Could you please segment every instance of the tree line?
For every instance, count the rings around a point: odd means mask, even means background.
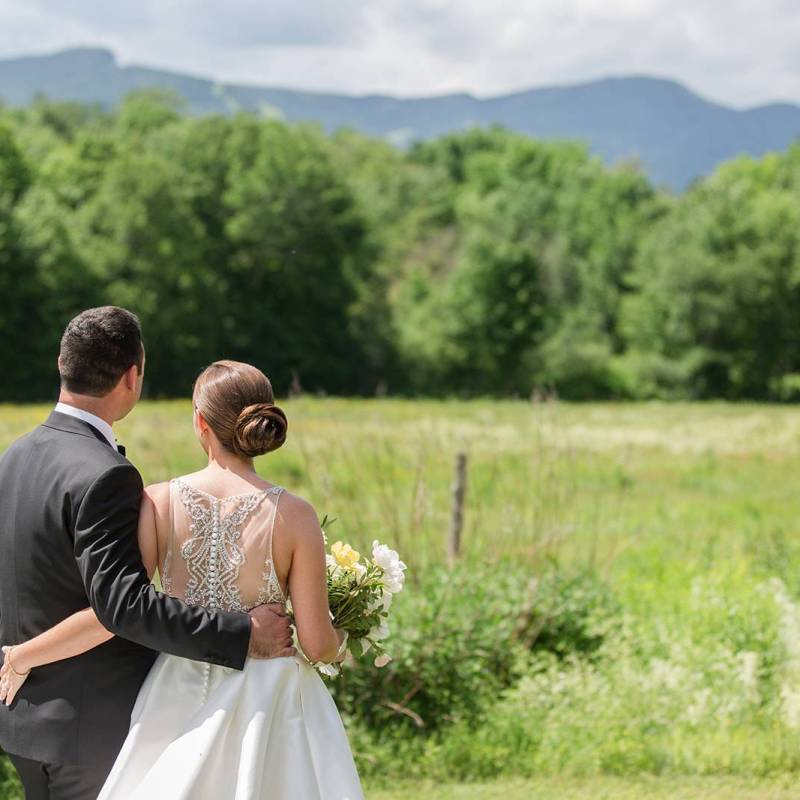
[[[737,158],[677,197],[652,185],[633,163],[607,168],[579,143],[538,141],[500,129],[476,129],[417,144],[406,152],[348,130],[327,137],[317,128],[247,115],[193,118],[183,114],[176,98],[157,92],[131,94],[116,111],[40,100],[25,109],[0,108],[0,401],[51,399],[56,391],[55,356],[63,324],[81,308],[108,303],[124,305],[140,315],[149,347],[146,389],[150,396],[185,396],[200,368],[220,356],[252,361],[269,373],[280,393],[294,389],[345,395],[522,396],[545,390],[566,398],[745,398],[787,401],[800,397],[800,145],[758,160]]]

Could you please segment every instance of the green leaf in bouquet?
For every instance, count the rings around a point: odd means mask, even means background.
[[[326,513],[320,521],[320,528],[324,530],[336,522],[338,518],[330,518]]]

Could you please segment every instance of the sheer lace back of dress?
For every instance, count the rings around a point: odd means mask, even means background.
[[[190,604],[230,611],[246,611],[262,603],[284,603],[285,599],[275,571],[272,553],[272,539],[278,505],[283,489],[277,485],[265,490],[223,498],[218,498],[194,487],[181,478],[170,481],[171,524],[161,574],[162,585],[165,592]]]

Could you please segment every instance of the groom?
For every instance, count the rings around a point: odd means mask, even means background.
[[[28,800],[93,800],[97,796],[126,737],[134,701],[158,651],[241,670],[248,655],[262,658],[292,654],[290,624],[281,607],[264,605],[248,614],[210,611],[188,605],[155,591],[143,566],[137,544],[138,516],[143,487],[141,477],[115,441],[112,425],[131,411],[140,397],[145,359],[139,322],[133,314],[121,308],[105,307],[85,311],[70,321],[62,337],[58,365],[61,381],[60,401],[45,423],[13,443],[0,460],[0,644],[12,645],[34,637],[80,609],[90,606],[115,638],[79,656],[34,669],[10,709],[0,703],[0,743],[20,774]]]

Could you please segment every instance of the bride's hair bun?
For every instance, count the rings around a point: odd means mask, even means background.
[[[237,361],[225,360],[215,362],[203,371],[195,383],[193,394],[194,405],[225,449],[239,456],[251,458],[276,450],[283,445],[286,439],[288,424],[284,411],[274,403],[273,389],[267,376],[255,366]]]
[[[234,451],[244,456],[251,458],[273,451],[281,447],[286,439],[288,424],[286,416],[281,408],[271,403],[256,403],[248,406],[239,413],[234,429],[232,442]]]

